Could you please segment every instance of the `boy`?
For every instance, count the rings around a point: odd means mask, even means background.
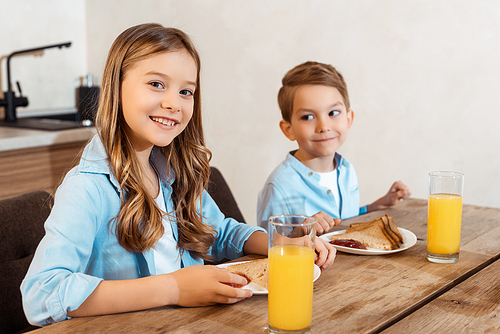
[[[328,232],[333,226],[340,224],[341,220],[376,210],[387,208],[410,196],[410,190],[400,181],[394,183],[387,194],[373,203],[360,208],[357,176],[352,164],[336,152],[344,142],[354,119],[354,113],[350,108],[346,84],[341,74],[330,65],[314,62],[306,62],[290,70],[282,80],[282,86],[278,94],[278,102],[283,118],[280,122],[280,128],[287,138],[298,143],[298,150],[290,152],[282,163],[273,171],[259,195],[257,212],[258,224],[267,229],[268,216],[286,214],[302,214],[312,216],[317,219],[317,235]]]

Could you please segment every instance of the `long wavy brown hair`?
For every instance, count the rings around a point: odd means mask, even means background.
[[[172,196],[175,212],[169,212],[169,218],[177,221],[178,235],[178,247],[183,251],[187,250],[195,258],[210,259],[208,252],[216,237],[216,231],[202,220],[201,205],[202,192],[208,181],[210,171],[209,166],[211,154],[204,144],[201,110],[200,89],[200,58],[189,37],[178,29],[164,27],[158,24],[141,24],[127,29],[117,37],[110,49],[104,69],[99,106],[96,118],[96,125],[98,133],[108,155],[111,168],[120,185],[122,205],[116,219],[116,235],[120,245],[131,252],[143,252],[154,246],[163,234],[162,213],[146,190],[143,181],[143,174],[132,144],[126,134],[126,126],[121,107],[121,84],[125,75],[137,62],[164,52],[187,51],[193,58],[197,67],[197,88],[194,94],[194,108],[192,117],[184,131],[180,134],[167,146],[160,149],[167,159],[169,174],[176,176],[172,186]]]

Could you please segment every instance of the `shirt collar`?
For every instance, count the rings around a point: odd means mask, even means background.
[[[151,163],[155,168],[159,175],[160,181],[166,186],[170,187],[175,179],[175,175],[174,171],[170,167],[170,163],[169,165],[168,160],[162,152],[162,150],[160,147],[154,146],[151,153],[150,158]]]
[[[293,150],[288,153],[286,159],[287,163],[288,163],[301,174],[306,174],[310,176],[314,175],[319,178],[319,174],[305,165],[300,161],[296,158],[295,159],[294,155],[297,151],[298,150]],[[337,162],[337,169],[342,168],[343,165],[344,167],[344,160],[343,158],[340,154],[336,153],[335,154],[334,158]]]
[[[118,193],[120,189],[119,184],[111,169],[106,151],[99,136],[96,134],[85,148],[82,154],[79,165],[79,172],[103,174],[107,175],[110,181],[117,191]],[[150,158],[151,163],[159,173],[159,177],[163,184],[167,186],[171,185],[175,178],[175,175],[169,167],[168,160],[161,152],[161,148],[154,146],[151,153]]]

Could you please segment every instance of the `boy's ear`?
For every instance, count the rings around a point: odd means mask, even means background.
[[[352,110],[348,110],[347,115],[348,128],[350,128],[352,125],[354,118],[354,111]]]
[[[295,139],[292,128],[290,123],[284,120],[281,120],[279,124],[280,127],[282,131],[287,138],[292,141],[295,141]]]

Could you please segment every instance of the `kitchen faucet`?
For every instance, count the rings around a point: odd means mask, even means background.
[[[5,117],[4,121],[8,123],[12,123],[17,121],[16,108],[20,106],[24,107],[28,106],[28,101],[27,97],[22,96],[21,88],[19,82],[17,82],[17,85],[20,95],[19,97],[15,96],[15,92],[13,91],[11,82],[10,63],[11,58],[18,55],[25,54],[29,53],[38,54],[43,50],[57,47],[60,49],[64,47],[70,47],[71,42],[64,43],[52,45],[30,49],[18,51],[11,53],[7,58],[7,90],[4,99],[0,99],[0,106],[5,107]]]

